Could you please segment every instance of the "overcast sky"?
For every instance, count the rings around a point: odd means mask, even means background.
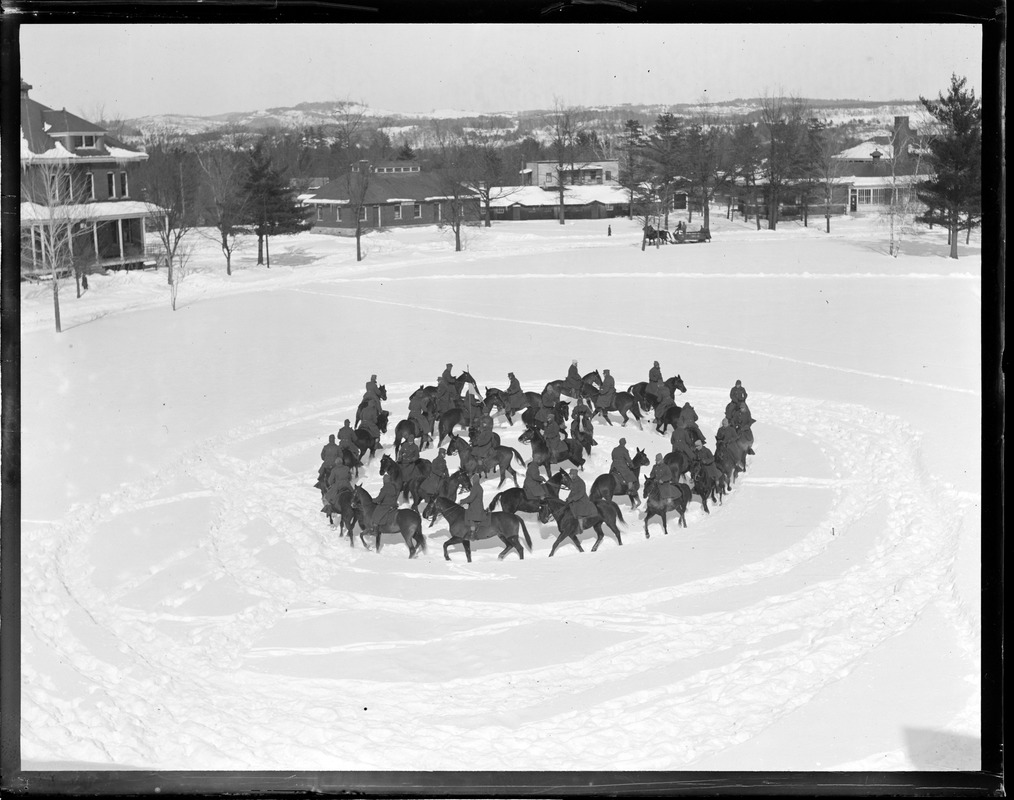
[[[553,107],[556,97],[565,105],[718,101],[782,93],[823,99],[912,100],[946,90],[952,72],[968,77],[970,87],[981,95],[981,32],[977,25],[902,25],[882,25],[456,25],[146,25],[24,25],[21,29],[22,77],[34,87],[32,97],[45,104],[87,114],[103,106],[106,118],[172,113],[202,115],[293,105],[307,101],[356,99],[378,110],[413,112],[446,109],[489,111]]]

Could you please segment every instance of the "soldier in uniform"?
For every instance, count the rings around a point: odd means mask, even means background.
[[[588,498],[586,485],[575,467],[570,472],[570,490],[567,500],[567,504],[578,523],[578,531],[583,529],[583,521],[590,518],[599,516],[598,510],[592,501]]]
[[[394,520],[398,506],[398,490],[390,473],[384,475],[383,485],[376,499],[376,504],[369,533],[375,534],[380,527]]]
[[[656,454],[656,462],[651,471],[651,478],[654,480],[655,490],[662,501],[676,496],[677,491],[675,487],[675,478],[672,471],[668,465],[664,463],[662,454]]]
[[[440,492],[444,481],[449,475],[448,468],[446,462],[446,448],[440,448],[437,456],[432,461],[430,470],[420,487],[421,491],[425,494],[430,495],[434,495]]]
[[[328,443],[323,447],[320,455],[323,462],[322,468],[329,470],[340,457],[341,453],[341,448],[335,443],[335,434],[330,434]]]
[[[597,403],[597,408],[610,409],[615,405],[615,380],[611,375],[609,369],[604,369],[603,372],[602,384],[599,393]]]
[[[401,446],[398,460],[401,467],[401,472],[403,485],[407,486],[417,475],[416,461],[420,459],[420,451],[418,446],[414,440],[407,440]]]
[[[508,372],[509,384],[507,391],[508,407],[511,415],[525,408],[527,404],[521,385],[513,372]]]
[[[462,503],[466,507],[465,518],[467,529],[467,536],[472,537],[480,525],[487,524],[487,513],[485,509],[482,486],[478,474],[472,476],[470,493]]]
[[[549,495],[546,488],[544,479],[541,477],[540,468],[534,461],[530,461],[527,466],[523,486],[523,490],[526,497],[540,502]]]
[[[568,374],[566,380],[566,386],[574,398],[580,398],[583,384],[582,377],[578,369],[578,363],[575,358],[568,369]]]
[[[409,400],[409,418],[415,424],[417,432],[419,436],[432,434],[433,422],[426,417],[426,412],[430,403],[427,396],[424,392],[420,391]],[[419,386],[421,391],[425,387]]]
[[[358,459],[359,453],[358,447],[354,442],[354,432],[350,425],[350,420],[345,418],[343,426],[339,431],[337,435],[340,449],[347,451],[354,457]]]

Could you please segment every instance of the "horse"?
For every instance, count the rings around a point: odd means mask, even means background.
[[[422,532],[422,525],[419,513],[412,509],[397,509],[394,521],[374,526],[373,521],[377,506],[375,500],[361,485],[357,485],[353,493],[352,506],[359,516],[362,529],[359,535],[364,547],[369,548],[364,536],[369,531],[375,531],[375,549],[379,553],[382,534],[400,533],[409,551],[409,558],[414,558],[419,551],[426,552],[426,539]]]
[[[488,506],[488,510],[492,513],[499,502],[502,511],[515,514],[519,512],[536,513],[540,510],[543,500],[538,500],[528,497],[523,488],[513,487],[496,494]],[[545,484],[551,497],[558,498],[560,486],[569,486],[570,482],[567,473],[561,469],[550,478]]]
[[[416,423],[410,419],[403,419],[398,422],[395,428],[394,451],[396,459],[399,455],[402,442],[411,440],[420,439],[420,449],[425,449],[432,443],[432,439],[428,432],[424,430],[420,433],[417,428]]]
[[[534,428],[526,431],[519,436],[519,442],[526,443],[531,443],[533,454],[531,460],[540,466],[545,468],[548,477],[552,476],[551,464],[569,461],[581,470],[585,461],[580,445],[571,439],[566,440],[567,451],[562,458],[557,458],[551,454],[548,444],[540,432]]]
[[[638,447],[632,461],[634,466],[635,482],[625,486],[616,473],[612,471],[597,477],[593,482],[589,492],[589,497],[594,500],[599,497],[609,499],[616,496],[625,494],[630,500],[632,509],[639,504],[637,496],[641,468],[648,465],[650,461],[644,450]]]
[[[720,482],[710,477],[704,468],[699,467],[694,470],[692,475],[693,483],[693,493],[701,497],[703,509],[706,513],[710,514],[710,510],[708,507],[708,500],[710,499],[714,502],[721,502],[716,496],[716,491]]]
[[[421,458],[414,461],[415,473],[409,480],[405,480],[403,476],[404,471],[401,463],[397,462],[385,453],[381,459],[379,471],[381,475],[390,474],[400,496],[404,496],[406,500],[412,499],[413,503],[413,509],[417,507],[420,500],[418,493],[419,485],[429,473],[432,461]]]
[[[361,413],[367,404],[367,400],[364,398],[360,403],[357,408],[355,420],[355,424],[358,425],[361,420]],[[380,385],[378,388],[380,399],[385,401],[387,400],[386,385]]]
[[[662,417],[656,420],[656,430],[660,433],[665,433],[668,426],[677,427],[678,420],[685,409],[689,408],[693,414],[694,419],[691,424],[691,431],[695,434],[695,438],[699,438],[704,441],[703,435],[696,423],[697,417],[696,412],[690,404],[686,403],[682,407],[676,404],[665,412]]]
[[[548,522],[550,515],[554,518],[560,532],[552,547],[549,555],[552,557],[558,547],[565,539],[570,538],[575,544],[579,552],[584,552],[577,535],[585,529],[593,527],[597,536],[591,552],[596,551],[604,538],[603,523],[607,525],[616,537],[618,544],[622,546],[622,538],[615,521],[624,522],[620,509],[613,501],[603,498],[592,501],[599,512],[598,516],[585,519],[579,530],[578,521],[573,515],[568,504],[559,499],[547,498],[539,513],[539,521],[544,524]]]
[[[629,387],[629,392],[641,406],[642,410],[646,412],[651,410],[658,404],[658,400],[648,382],[638,382]],[[664,381],[671,394],[675,395],[677,389],[681,394],[686,393],[687,389],[680,375],[676,375]]]
[[[589,419],[593,419],[600,414],[610,426],[614,425],[608,415],[608,411],[615,411],[621,415],[623,427],[629,420],[628,414],[636,420],[639,428],[643,429],[640,405],[629,392],[617,392],[612,407],[608,408],[599,405],[597,401],[597,393],[589,398],[595,408]]]
[[[660,239],[663,244],[668,244],[673,242],[674,238],[672,233],[665,229],[660,229],[657,233]]]
[[[535,406],[528,407],[522,414],[522,422],[527,428],[532,429],[538,427],[542,427],[542,423],[537,418],[537,414],[542,407],[540,398],[540,404]],[[553,413],[558,425],[563,426],[570,417],[569,404],[565,401],[558,401],[554,408]]]
[[[518,484],[517,472],[512,468],[512,461],[515,457],[522,466],[527,465],[520,453],[512,447],[497,445],[490,450],[490,457],[493,463],[493,468],[498,469],[500,474],[500,482],[497,488],[502,487],[506,480],[507,475],[511,475],[516,487]],[[458,453],[461,464],[467,473],[472,473],[480,466],[477,459],[471,454],[472,446],[468,444],[460,437],[453,435],[447,449],[448,454]],[[469,469],[469,465],[474,463],[474,469]]]
[[[691,458],[683,452],[675,449],[672,453],[666,454],[663,458],[663,462],[672,469],[675,476],[681,476],[688,473],[693,465]]]
[[[466,490],[470,488],[470,476],[462,469],[458,469],[441,480],[438,488],[435,492],[431,492],[424,488],[424,480],[420,479],[418,483],[411,488],[415,498],[412,508],[417,509],[420,502],[426,500],[426,505],[421,513],[423,519],[431,519],[431,528],[436,518],[433,512],[433,503],[438,497],[442,497],[453,500],[461,490]]]
[[[360,457],[345,448],[340,449],[340,457],[343,464],[351,469],[357,478],[359,469],[363,466]],[[315,488],[325,491],[327,478],[331,468],[322,463],[318,471],[318,479],[315,484]]]
[[[587,393],[589,389],[595,389],[601,386],[602,380],[599,370],[595,370],[582,376],[582,385],[579,391],[581,397],[588,397]],[[571,390],[569,383],[566,379],[559,379],[548,382],[547,386],[553,386],[557,393],[563,395],[570,397],[577,397]]]
[[[646,501],[646,511],[644,519],[646,538],[650,538],[648,527],[648,520],[653,516],[661,517],[665,534],[668,534],[666,514],[674,509],[678,514],[678,525],[686,528],[685,512],[692,496],[691,488],[685,484],[678,483],[674,484],[679,496],[662,499],[656,489],[654,479],[648,478],[645,483],[643,495]]]
[[[519,540],[519,529],[523,533],[528,550],[532,552],[532,542],[524,521],[514,513],[500,512],[491,512],[488,523],[478,525],[474,533],[468,533],[464,507],[449,499],[440,497],[434,501],[435,513],[442,515],[448,523],[450,536],[443,546],[445,560],[450,560],[448,549],[452,544],[463,544],[467,560],[471,564],[471,541],[486,539],[497,535],[506,545],[497,558],[502,560],[513,548],[523,561],[524,551]]]
[[[643,230],[645,239],[650,243],[655,243],[659,236],[659,232],[654,229],[652,225],[646,225]]]
[[[468,421],[468,416],[466,411],[461,408],[455,408],[444,412],[440,416],[438,424],[438,437],[437,446],[439,447],[445,438],[449,436],[453,437],[453,431],[456,426],[465,426]]]
[[[361,454],[369,450],[371,459],[374,457],[378,448],[382,448],[379,437],[374,437],[369,431],[362,427],[357,427],[353,433],[353,442],[359,449]],[[387,418],[387,412],[385,411],[378,415],[378,427],[382,433],[386,432]]]
[[[321,512],[327,514],[329,524],[334,528],[334,522],[333,518],[335,514],[339,514],[339,537],[347,530],[349,535],[350,546],[354,547],[354,527],[358,519],[357,511],[352,507],[353,492],[349,489],[343,489],[337,496],[334,503],[325,499]]]

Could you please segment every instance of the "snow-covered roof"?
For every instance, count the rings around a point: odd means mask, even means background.
[[[490,191],[490,205],[494,207],[506,207],[517,205],[533,207],[540,206],[554,206],[559,204],[559,192],[555,190],[545,190],[536,186],[524,186],[522,187],[493,187]],[[564,206],[586,205],[593,202],[608,204],[617,204],[626,202],[628,198],[626,191],[619,187],[602,185],[577,185],[566,187],[564,195]]]
[[[873,160],[873,152],[879,152],[882,158],[887,159],[893,158],[894,153],[892,145],[886,144],[881,144],[874,141],[867,140],[853,147],[839,153],[833,158],[844,160]]]
[[[122,200],[117,201],[62,205],[52,207],[32,202],[22,202],[20,206],[20,216],[22,225],[32,222],[47,221],[53,219],[91,221],[104,221],[118,219],[159,215],[159,209],[151,204],[139,201]]]
[[[887,187],[895,184],[909,186],[926,179],[927,175],[899,175],[892,179],[891,175],[875,176],[851,177],[843,177],[841,180],[843,184],[849,184],[855,187]]]

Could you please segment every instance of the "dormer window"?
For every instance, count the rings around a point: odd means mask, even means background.
[[[94,135],[78,135],[71,137],[73,147],[76,149],[86,148],[90,149],[94,149],[96,146],[97,137]]]

